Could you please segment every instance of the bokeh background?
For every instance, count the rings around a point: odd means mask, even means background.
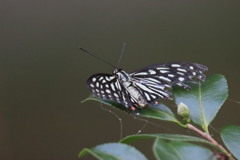
[[[0,5],[0,159],[7,160],[39,160],[56,159],[63,160],[67,159],[75,160],[79,151],[85,147],[92,147],[98,144],[109,142],[118,141],[120,134],[120,127],[119,120],[111,114],[103,110],[98,102],[91,102],[81,103],[89,94],[86,84],[86,79],[92,74],[102,72],[111,73],[113,68],[81,52],[78,48],[82,47],[116,65],[124,41],[128,44],[120,67],[129,72],[148,65],[162,62],[175,61],[197,62],[209,66],[208,76],[217,73],[225,75],[229,85],[229,98],[220,111],[213,123],[213,134],[217,135],[221,127],[227,124],[233,124],[240,125],[240,74],[240,65],[239,61],[240,53],[240,1],[232,1],[214,0],[210,1],[176,0],[169,1],[163,0],[77,0],[62,1],[50,0],[46,1],[14,0],[1,0]],[[123,136],[136,133],[145,123],[123,112],[112,109],[123,121]],[[174,124],[153,121],[161,126],[155,126],[148,123],[142,133],[179,133],[184,131]],[[135,144],[145,154],[152,159],[151,148],[151,141]],[[94,159],[89,156],[83,159]],[[103,108],[110,109],[107,105]]]

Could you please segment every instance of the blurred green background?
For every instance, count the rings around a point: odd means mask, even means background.
[[[170,1],[158,0],[76,0],[62,1],[50,0],[46,1],[14,0],[2,0],[0,4],[0,113],[0,159],[9,160],[18,160],[77,159],[78,152],[85,147],[92,147],[98,144],[119,140],[120,130],[119,121],[111,114],[101,109],[100,103],[92,102],[81,103],[89,94],[86,84],[87,78],[92,74],[102,72],[111,73],[113,68],[81,52],[78,48],[82,47],[116,65],[123,42],[128,44],[121,63],[123,69],[130,72],[147,65],[163,62],[174,61],[197,62],[209,67],[208,75],[219,73],[225,75],[228,81],[230,93],[229,99],[224,105],[213,123],[213,134],[217,135],[222,126],[228,124],[240,125],[240,101],[240,86],[239,64],[240,50],[240,1],[224,1],[220,0],[206,1],[174,0]],[[123,120],[123,136],[136,133],[145,123],[135,119],[126,113],[113,109]],[[174,133],[185,132],[174,124],[155,121],[161,128],[148,124],[143,131],[143,133],[169,132]],[[138,148],[151,158],[151,141],[137,144]],[[84,159],[93,159],[91,156]]]

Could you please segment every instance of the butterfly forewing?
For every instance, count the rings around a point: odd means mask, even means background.
[[[137,82],[136,84],[142,92],[146,99],[149,103],[155,100],[160,98],[167,99],[171,99],[171,92],[168,90],[170,89],[175,85],[183,87],[190,90],[190,86],[186,83],[192,82],[190,83],[196,83],[195,79],[201,80],[203,81],[205,80],[205,76],[202,72],[207,70],[207,67],[199,64],[193,63],[163,63],[165,64],[160,64],[149,66],[131,73],[132,78]]]
[[[189,87],[186,83],[190,82],[192,83],[196,82],[195,79],[201,80],[203,81],[205,80],[205,76],[202,72],[207,70],[207,67],[199,64],[193,63],[163,63],[165,64],[152,65],[131,73],[132,78],[139,78],[148,80],[153,82],[154,83],[158,83],[163,85],[166,87],[170,88],[174,85],[177,85],[182,86],[187,88]]]

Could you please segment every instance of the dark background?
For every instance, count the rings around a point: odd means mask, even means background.
[[[163,62],[174,61],[184,61],[201,63],[209,67],[208,76],[217,73],[225,75],[229,84],[229,98],[212,124],[215,129],[213,133],[217,136],[221,127],[227,124],[233,124],[240,125],[240,103],[235,101],[240,101],[240,77],[239,73],[240,65],[239,61],[240,47],[240,2],[216,0],[211,1],[175,0],[171,1],[157,0],[77,0],[62,1],[50,0],[46,1],[14,0],[1,0],[0,5],[0,159],[9,160],[77,159],[78,152],[85,147],[92,147],[98,144],[119,140],[120,130],[119,121],[111,114],[103,110],[97,102],[80,103],[90,94],[85,84],[88,77],[95,73],[102,72],[111,73],[113,68],[81,52],[78,48],[82,47],[111,62],[116,65],[123,42],[128,44],[121,63],[123,69],[130,72],[147,65]],[[142,127],[144,123],[123,112],[113,109],[113,111],[123,119],[123,136],[134,134]],[[161,128],[148,124],[142,133],[178,133],[184,131],[174,124],[155,121]],[[136,144],[147,156],[151,158],[151,141]],[[84,159],[94,159],[90,156]]]

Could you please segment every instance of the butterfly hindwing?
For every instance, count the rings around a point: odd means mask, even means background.
[[[133,105],[133,103],[131,99],[131,95],[126,91],[118,80],[114,75],[102,73],[98,73],[100,74],[95,74],[88,78],[90,79],[87,80],[87,84],[89,87],[94,96],[99,97],[97,98],[105,99],[116,102],[122,104],[127,108]]]

